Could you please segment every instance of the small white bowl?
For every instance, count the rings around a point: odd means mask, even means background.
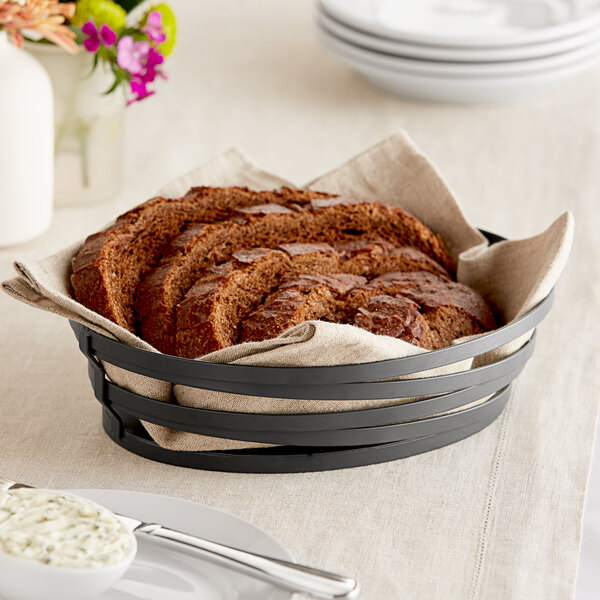
[[[14,556],[0,550],[0,599],[5,600],[87,600],[98,596],[110,588],[129,568],[137,552],[137,542],[133,533],[129,533],[131,540],[131,550],[121,561],[113,565],[78,568],[53,566],[42,563],[36,560]],[[77,498],[93,506],[98,504],[79,496],[60,492],[61,495]],[[39,490],[46,492],[51,490]]]

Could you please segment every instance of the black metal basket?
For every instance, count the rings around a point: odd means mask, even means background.
[[[352,467],[398,459],[439,448],[465,438],[483,429],[500,414],[510,395],[511,383],[521,371],[534,350],[535,334],[516,352],[492,364],[456,373],[416,379],[392,380],[396,378],[447,365],[491,351],[531,331],[549,312],[553,298],[552,292],[537,306],[517,321],[472,340],[453,346],[408,357],[362,364],[318,367],[261,367],[209,363],[141,350],[110,339],[78,323],[70,323],[88,360],[88,371],[95,395],[103,406],[103,426],[108,435],[123,448],[150,459],[185,467],[236,472],[270,473],[316,471]],[[320,401],[385,399],[434,396],[405,404],[362,410],[305,414],[265,414],[226,412],[187,407],[159,401],[130,392],[109,381],[100,361],[152,378],[203,389],[260,397]],[[271,447],[236,450],[191,452],[170,450],[157,445],[150,437],[140,421],[145,421],[183,431],[221,438],[275,445]],[[492,243],[504,238],[483,232]],[[487,400],[472,406],[467,406],[488,396]]]

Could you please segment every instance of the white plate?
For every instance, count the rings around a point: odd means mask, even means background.
[[[467,77],[453,77],[447,78],[382,68],[339,53],[338,58],[370,83],[377,87],[394,94],[419,99],[439,102],[466,103],[496,102],[513,100],[534,94],[586,69],[599,62],[598,55],[567,66],[531,74],[508,77],[481,78]]]
[[[133,565],[121,580],[110,590],[97,600],[291,600],[292,594],[267,584],[171,549],[147,536],[137,536],[139,550]],[[68,490],[97,502],[114,511],[150,522],[155,522],[228,545],[290,561],[294,560],[290,553],[276,540],[255,526],[239,518],[212,508],[191,502],[165,496],[135,492],[114,490],[78,490]]]
[[[591,28],[600,23],[600,2],[595,0],[360,0],[321,0],[322,7],[338,20],[352,27],[373,34],[403,41],[457,47],[493,47],[535,43],[563,38]],[[572,10],[576,5],[580,8]]]
[[[577,34],[564,38],[543,43],[493,48],[453,48],[405,43],[394,40],[368,34],[347,26],[331,17],[321,9],[317,17],[318,24],[332,34],[340,39],[350,43],[380,52],[401,56],[440,61],[477,62],[498,62],[528,59],[550,56],[578,48],[600,39],[600,27],[595,27]]]
[[[348,58],[367,63],[391,71],[395,70],[434,77],[446,78],[459,77],[489,78],[504,77],[528,74],[534,74],[576,64],[598,55],[600,51],[600,37],[593,42],[583,47],[553,56],[528,60],[496,63],[462,63],[431,61],[394,56],[363,48],[344,41],[334,36],[323,28],[319,28],[321,40],[326,47],[339,57],[343,55]]]

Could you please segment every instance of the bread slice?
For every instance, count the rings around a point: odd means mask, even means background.
[[[291,327],[309,320],[322,320],[338,322],[340,298],[351,290],[366,283],[366,278],[350,274],[302,274],[285,283],[258,308],[243,321],[241,341],[259,341],[276,337]]]
[[[135,291],[139,282],[156,263],[172,239],[179,235],[193,223],[212,223],[231,218],[236,208],[268,203],[275,205],[305,205],[313,199],[329,197],[329,194],[304,190],[283,189],[278,191],[257,192],[243,187],[215,188],[209,187],[196,187],[180,198],[170,199],[159,197],[150,200],[118,217],[115,223],[107,229],[88,237],[79,253],[74,257],[71,281],[75,297],[80,303],[131,331],[136,332],[136,321],[133,309]]]
[[[429,325],[429,330],[425,335],[427,342],[422,346],[432,349],[448,346],[455,339],[488,331],[497,327],[494,315],[483,298],[471,288],[463,284],[422,271],[409,273],[387,273],[373,279],[366,285],[353,291],[347,298],[347,305],[353,308],[364,308],[372,313],[382,305],[368,305],[372,298],[383,295],[404,298],[417,304],[421,313]],[[357,326],[364,326],[375,333],[379,333],[378,328],[368,326],[368,320],[361,317],[353,320]]]
[[[335,249],[343,255],[343,267],[340,271],[366,276],[371,276],[391,272],[427,271],[450,280],[449,272],[440,264],[419,250],[409,246],[403,246],[399,247],[390,242],[383,240],[372,240],[366,239],[334,244]]]
[[[419,221],[402,210],[374,202],[336,198],[311,200],[310,205],[287,206],[268,204],[238,209],[238,216],[220,223],[193,226],[179,237],[174,239],[158,265],[150,271],[138,287],[135,303],[135,309],[143,338],[163,352],[174,353],[176,348],[176,319],[175,308],[183,299],[187,292],[208,267],[227,261],[236,250],[255,247],[273,248],[280,244],[298,242],[321,243],[351,242],[381,238],[398,246],[409,245],[424,253],[452,274],[454,266],[440,238]]]
[[[403,296],[396,296],[378,295],[370,299],[365,307],[359,307],[353,318],[353,324],[359,327],[380,335],[384,335],[397,338],[412,344],[429,349],[435,349],[438,341],[437,336],[432,331],[426,318],[420,311],[420,306],[416,303]]]

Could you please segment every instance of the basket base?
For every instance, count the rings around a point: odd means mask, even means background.
[[[493,410],[480,420],[445,432],[389,443],[356,447],[329,448],[286,446],[279,446],[238,450],[193,452],[169,450],[156,444],[141,427],[134,431],[121,428],[115,416],[106,407],[103,411],[103,428],[111,439],[126,450],[155,461],[183,467],[215,471],[246,473],[292,473],[326,471],[370,465],[400,459],[434,450],[462,440],[484,429],[498,417],[510,397],[510,386],[497,399]]]

